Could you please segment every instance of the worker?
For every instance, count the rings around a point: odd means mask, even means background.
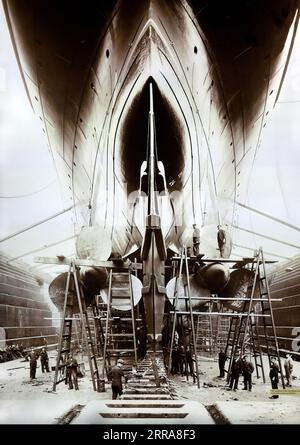
[[[239,378],[241,371],[241,362],[239,358],[240,357],[235,357],[233,360],[230,371],[230,377],[229,388],[227,389],[232,390],[232,388],[235,392],[238,388],[238,384]]]
[[[37,351],[36,353],[32,347],[31,350],[29,354],[26,357],[27,361],[29,358],[30,366],[30,378],[31,380],[36,379],[36,375],[37,363],[38,356]]]
[[[172,354],[171,373],[173,374],[177,374],[179,370],[178,350],[178,345],[176,345],[173,347]]]
[[[270,369],[269,375],[271,382],[272,389],[278,389],[279,377],[279,367],[275,358],[271,358]],[[279,397],[279,395],[278,394],[274,394],[269,398],[274,399],[278,399]]]
[[[242,372],[244,379],[244,386],[243,390],[247,390],[248,389],[251,393],[252,387],[252,374],[254,370],[254,367],[252,363],[248,360],[246,356],[244,356],[242,360]]]
[[[292,374],[293,368],[293,361],[291,356],[289,353],[286,355],[286,359],[284,363],[285,373],[286,378],[287,382],[287,386],[292,386],[291,383]]]
[[[73,354],[69,354],[69,355],[66,366],[67,371],[66,373],[66,377],[68,384],[69,382],[69,387],[68,389],[72,390],[74,384],[75,390],[79,390],[78,383],[78,374],[77,376],[78,368],[78,363],[76,359],[71,355]]]
[[[186,357],[185,350],[183,345],[180,345],[178,348],[178,363],[179,369],[181,376],[183,376],[186,369]]]
[[[221,348],[218,357],[219,367],[220,373],[219,378],[223,378],[225,375],[225,364],[228,357],[227,356],[223,349],[224,348]]]
[[[49,367],[49,361],[48,354],[45,348],[42,348],[41,354],[40,355],[41,367],[43,374],[45,369],[48,372],[50,372]]]
[[[121,359],[117,359],[117,364],[113,367],[111,371],[112,385],[112,399],[115,400],[117,399],[118,395],[121,396],[123,391],[122,381],[122,377],[125,377],[122,367],[124,365],[124,361]]]
[[[217,237],[220,254],[220,258],[224,258],[225,249],[226,241],[226,234],[225,229],[223,229],[221,225],[219,225],[217,226],[218,230],[218,234]]]
[[[200,242],[200,230],[195,223],[194,225],[193,223],[193,252],[194,256],[195,256],[199,255],[200,251],[199,252]]]
[[[196,375],[194,372],[194,360],[191,351],[191,349],[188,345],[186,348],[186,375],[190,374],[193,378],[193,383],[196,383]]]
[[[48,348],[48,342],[46,338],[44,336],[43,340],[43,344],[45,349],[47,350]]]

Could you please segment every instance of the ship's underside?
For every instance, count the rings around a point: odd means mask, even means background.
[[[77,231],[84,225],[102,225],[109,228],[114,250],[122,255],[141,244],[144,227],[142,204],[134,206],[139,188],[141,164],[146,157],[148,122],[147,82],[153,78],[158,158],[164,165],[169,194],[173,197],[173,208],[162,201],[162,222],[167,245],[177,246],[188,243],[193,221],[203,226],[213,225],[215,234],[217,223],[236,224],[236,200],[243,201],[247,188],[247,175],[259,145],[283,77],[291,37],[289,31],[297,9],[297,1],[231,2],[219,6],[216,2],[184,1],[93,2],[87,7],[67,2],[27,2],[26,6],[17,1],[4,3],[23,78],[34,110],[40,117],[55,160],[65,201],[76,206]],[[209,240],[202,250],[209,256],[216,253],[216,247]]]
[[[65,207],[74,206],[74,235],[78,235],[82,227],[99,227],[103,229],[99,252],[106,236],[111,240],[110,254],[123,257],[135,251],[148,275],[156,279],[158,274],[146,264],[141,251],[147,230],[146,218],[149,214],[149,194],[143,184],[143,163],[149,159],[149,140],[151,136],[149,120],[150,83],[153,90],[155,157],[161,168],[155,188],[162,233],[168,257],[182,247],[191,245],[192,226],[195,222],[201,229],[200,251],[205,257],[220,258],[217,242],[217,224],[227,225],[229,235],[238,224],[238,201],[243,203],[247,195],[249,175],[262,140],[264,131],[281,88],[290,54],[298,2],[291,0],[240,2],[232,0],[223,4],[213,1],[132,1],[90,2],[88,6],[67,1],[42,2],[31,0],[25,3],[11,0],[3,2],[21,72],[32,106],[42,123],[60,180],[61,193]],[[161,331],[164,306],[160,301],[159,319],[157,333]],[[151,299],[160,298],[152,288]]]

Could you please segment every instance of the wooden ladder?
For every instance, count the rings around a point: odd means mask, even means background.
[[[259,368],[261,368],[263,379],[265,383],[265,375],[261,347],[261,338],[265,339],[269,366],[271,363],[271,357],[276,357],[280,368],[281,378],[283,388],[285,388],[284,380],[280,358],[275,326],[270,295],[266,272],[264,257],[262,248],[259,248],[257,255],[253,258],[251,270],[254,274],[253,279],[248,284],[246,296],[243,306],[242,315],[237,314],[231,318],[226,344],[225,353],[231,348],[230,358],[227,373],[227,380],[229,380],[229,372],[234,358],[237,354],[241,359],[248,344],[253,353],[257,376],[259,376]],[[258,334],[259,325],[257,321],[258,317],[262,320],[262,324],[263,334]],[[254,300],[255,293],[258,289],[259,296]],[[267,333],[267,329],[271,329],[271,335]]]
[[[173,302],[173,311],[170,311],[170,314],[173,315],[172,326],[172,330],[169,355],[168,375],[170,375],[172,364],[172,353],[174,345],[175,334],[177,321],[179,316],[186,314],[186,311],[180,311],[178,308],[179,300],[184,300],[186,304],[187,308],[189,312],[189,320],[191,325],[192,337],[191,351],[194,355],[196,371],[196,377],[198,388],[200,388],[200,382],[198,364],[197,349],[197,345],[195,327],[194,319],[190,286],[190,282],[188,260],[186,249],[186,247],[184,247],[181,252],[179,264],[179,268],[177,265],[177,270],[175,284]],[[179,287],[180,283],[183,279],[183,275],[185,277],[184,288],[184,295],[179,295]]]
[[[109,286],[107,300],[107,310],[105,320],[104,346],[103,359],[103,368],[102,372],[103,378],[111,365],[111,358],[133,358],[133,365],[137,365],[136,317],[135,318],[133,291],[132,286],[131,271],[125,272],[111,269],[109,277]],[[128,311],[124,311],[124,316],[115,316],[112,309],[114,304],[118,306],[129,307]],[[130,317],[126,314],[130,309]]]
[[[97,360],[96,357],[94,344],[90,327],[87,309],[79,277],[79,270],[73,261],[71,261],[69,267],[66,284],[62,319],[58,345],[58,351],[56,363],[53,387],[53,391],[56,391],[56,385],[62,381],[65,381],[66,377],[58,381],[58,376],[59,370],[63,371],[66,366],[68,356],[71,350],[73,310],[75,298],[78,304],[80,318],[82,329],[83,339],[87,347],[87,352],[93,388],[96,391],[100,391],[100,383]]]

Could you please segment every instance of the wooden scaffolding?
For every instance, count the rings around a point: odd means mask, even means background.
[[[272,307],[272,301],[269,289],[266,272],[266,263],[274,263],[274,261],[265,261],[262,248],[260,248],[254,257],[240,260],[221,259],[225,263],[234,263],[233,268],[248,266],[253,273],[253,278],[248,284],[246,297],[224,297],[212,296],[212,302],[218,302],[221,309],[223,303],[227,301],[238,301],[243,305],[240,312],[231,310],[203,311],[192,311],[192,298],[190,294],[188,263],[196,261],[195,257],[187,258],[186,249],[177,257],[173,257],[173,261],[179,261],[179,264],[174,293],[173,306],[174,310],[170,313],[172,317],[172,329],[168,373],[171,369],[172,353],[174,343],[176,322],[179,317],[185,316],[189,318],[191,325],[194,353],[196,364],[197,379],[199,387],[199,373],[197,355],[197,332],[195,332],[195,319],[199,320],[199,317],[217,317],[218,328],[216,333],[219,332],[222,318],[226,318],[230,320],[225,349],[225,353],[229,354],[228,377],[233,359],[238,354],[241,359],[247,349],[252,353],[255,362],[256,374],[260,376],[259,369],[265,382],[265,375],[262,354],[262,339],[265,341],[269,366],[273,357],[277,358],[281,376],[282,387],[285,388],[283,373],[280,358]],[[186,279],[184,296],[178,295],[178,284],[183,274],[183,263],[185,267],[185,273]],[[187,311],[179,311],[178,306],[179,299],[184,299],[187,304]],[[258,336],[258,320],[261,320],[264,334]],[[203,258],[203,263],[214,263],[216,259]],[[210,338],[213,336],[211,324],[206,329]],[[195,299],[207,301],[207,297],[198,297]]]

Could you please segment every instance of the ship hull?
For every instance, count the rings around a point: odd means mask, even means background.
[[[0,258],[0,319],[2,347],[16,345],[23,345],[24,348],[32,346],[43,346],[57,343],[57,335],[56,328],[51,325],[52,313],[47,302],[45,300],[42,280],[40,280],[26,268],[13,266],[7,263],[8,258],[1,255]]]
[[[141,243],[145,223],[142,205],[136,197],[139,185],[139,169],[146,156],[148,103],[144,100],[143,89],[151,76],[156,85],[156,126],[158,141],[158,157],[164,164],[173,208],[161,198],[162,223],[167,245],[174,246],[190,243],[192,222],[216,228],[217,223],[237,224],[235,199],[242,201],[247,189],[247,177],[260,143],[283,76],[290,38],[289,31],[297,9],[297,1],[260,2],[255,5],[238,5],[233,1],[215,10],[202,1],[184,1],[92,2],[88,8],[66,2],[40,2],[32,0],[25,4],[12,0],[4,4],[18,60],[32,106],[40,118],[57,167],[63,196],[68,206],[72,200],[75,207],[77,230],[84,225],[103,225],[110,228],[114,251],[124,254]],[[203,251],[209,256],[217,253],[215,235],[213,240],[203,241]]]
[[[237,201],[244,202],[247,195],[250,173],[267,124],[281,87],[292,41],[292,26],[298,7],[297,0],[238,2],[231,0],[214,9],[213,2],[152,0],[134,1],[90,2],[89,6],[67,2],[30,0],[25,3],[14,0],[3,2],[21,71],[31,103],[42,124],[58,172],[63,200],[66,206],[74,204],[75,234],[84,226],[103,227],[110,233],[113,254],[124,256],[141,248],[145,236],[148,196],[141,193],[141,167],[147,156],[149,97],[149,83],[153,84],[153,91],[157,160],[162,162],[165,173],[163,193],[157,198],[162,235],[166,247],[174,251],[192,244],[193,222],[201,227],[200,252],[209,257],[220,258],[217,241],[217,224],[227,225],[227,231],[234,235],[233,229],[238,223]],[[162,320],[163,303],[153,293],[144,297],[156,300],[150,313]],[[155,276],[157,271],[152,270],[149,276]]]

